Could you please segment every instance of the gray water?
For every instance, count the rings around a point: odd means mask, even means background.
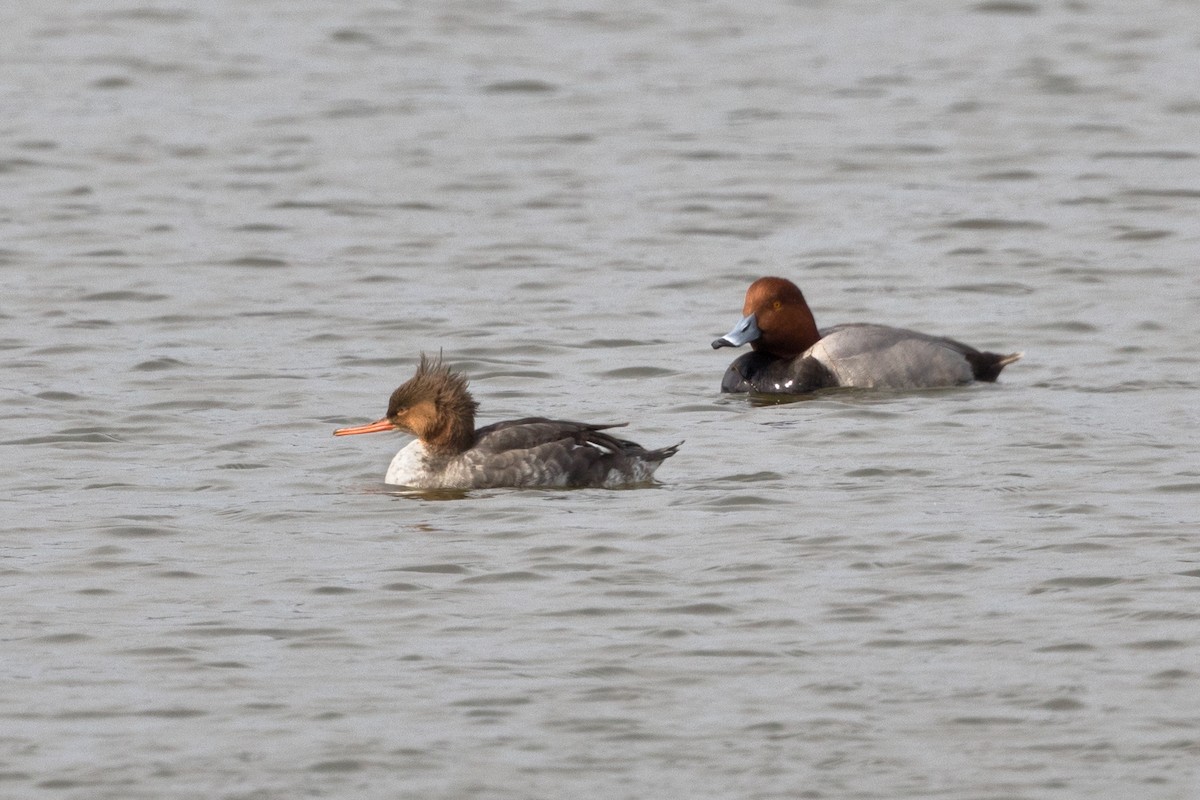
[[[1200,471],[1197,399],[1200,329],[1200,46],[1195,3],[926,2],[593,4],[232,2],[91,4],[55,0],[0,8],[0,342],[2,346],[0,796],[19,798],[1192,798],[1200,796]],[[484,422],[532,414],[618,423],[647,447],[687,440],[652,488],[628,491],[481,491],[450,501],[401,495],[381,483],[402,435],[333,439],[333,428],[376,419],[424,349],[470,374]],[[716,391],[732,351],[708,348],[739,317],[745,285],[763,273],[788,275],[804,288],[821,325],[872,320],[954,336],[979,347],[1027,354],[993,385],[910,394],[830,393],[802,402],[763,406]]]

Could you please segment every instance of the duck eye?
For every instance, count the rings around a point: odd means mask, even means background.
[[[775,300],[772,305],[774,310],[780,310],[782,307],[782,302],[779,300]]]

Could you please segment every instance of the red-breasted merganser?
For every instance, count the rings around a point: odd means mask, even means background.
[[[386,415],[374,423],[334,430],[336,436],[399,430],[418,437],[395,454],[386,474],[385,483],[423,489],[463,489],[509,487],[592,487],[617,488],[649,483],[663,461],[676,453],[679,444],[651,451],[602,431],[623,425],[599,425],[534,417],[502,422],[474,429],[474,417],[478,404],[469,392],[467,379],[447,366],[422,354],[416,374],[392,393]]]

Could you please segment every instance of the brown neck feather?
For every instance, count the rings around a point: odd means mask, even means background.
[[[477,405],[467,393],[463,403],[461,397],[455,397],[450,406],[444,398],[439,404],[420,437],[428,451],[447,454],[457,454],[469,449],[474,442],[474,412]]]

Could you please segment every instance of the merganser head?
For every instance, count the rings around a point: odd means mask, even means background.
[[[474,441],[474,416],[478,406],[468,390],[468,381],[462,374],[453,372],[439,358],[431,359],[422,353],[416,373],[391,394],[386,415],[373,423],[335,430],[335,436],[380,432],[395,429],[415,435],[431,452],[456,453],[468,449]]]

